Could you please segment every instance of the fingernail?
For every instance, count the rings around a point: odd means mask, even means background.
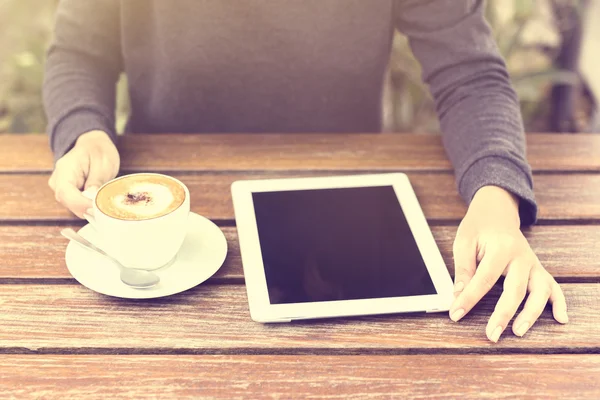
[[[94,186],[92,187],[90,187],[82,192],[82,195],[92,200],[98,190],[98,188]]]
[[[516,333],[517,336],[521,337],[526,333],[530,326],[531,325],[527,322],[526,322],[522,324],[517,328]]]
[[[497,343],[499,339],[502,332],[502,328],[503,327],[499,326],[495,328],[495,329],[492,333],[489,339],[495,343]]]
[[[461,292],[464,288],[464,284],[461,280],[460,282],[457,282],[454,287],[454,292]]]
[[[452,313],[450,318],[455,322],[457,322],[463,316],[465,312],[464,309],[458,309]]]
[[[567,313],[566,310],[562,310],[559,314],[560,319],[559,322],[565,324],[569,322],[569,318]]]
[[[91,215],[95,214],[94,213],[94,212],[93,208],[90,208],[86,210],[86,214]]]
[[[83,193],[86,194],[90,194],[94,193],[98,190],[97,187],[93,186],[95,187],[90,187],[86,189],[85,189]]]

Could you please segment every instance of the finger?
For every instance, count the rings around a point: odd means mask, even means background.
[[[115,174],[114,170],[114,166],[110,165],[109,160],[100,153],[90,155],[90,166],[88,175],[85,184],[85,190],[89,190],[92,191],[97,190],[105,183],[114,178]]]
[[[87,198],[93,201],[94,200],[98,190],[98,188],[94,186],[86,189],[82,192],[82,195]]]
[[[55,183],[55,173],[53,172],[50,177],[48,181],[48,184],[50,188],[54,191],[56,186]]]
[[[509,261],[509,252],[502,250],[497,246],[491,249],[487,249],[485,254],[473,277],[469,283],[456,299],[451,307],[450,314],[452,320],[456,322],[469,312],[493,286],[506,268]]]
[[[562,324],[566,324],[569,320],[567,312],[567,308],[566,299],[562,290],[559,284],[552,277],[551,288],[552,291],[549,299],[552,304],[553,314],[556,321]]]
[[[475,273],[476,269],[476,240],[464,239],[460,236],[457,236],[454,242],[453,249],[453,255],[455,267],[454,293],[455,297],[463,291],[466,286],[470,281]]]
[[[79,217],[82,218],[84,213],[87,209],[91,208],[92,204],[91,200],[83,196],[78,188],[72,183],[65,179],[57,181],[55,193],[57,201],[58,201]]]
[[[80,152],[78,152],[76,148],[73,148],[56,162],[52,173],[48,182],[55,194],[60,181],[68,181],[80,188],[84,181],[83,167],[79,166],[77,160],[80,156]],[[82,184],[79,186],[76,184]]]
[[[517,311],[519,306],[525,297],[527,293],[528,282],[532,264],[523,258],[514,260],[510,263],[503,287],[503,291],[493,312],[486,327],[486,334],[489,340],[493,342],[497,342],[500,336],[507,326]]]
[[[548,301],[552,291],[549,274],[540,266],[536,266],[530,271],[529,286],[529,295],[523,309],[513,323],[513,333],[518,336],[523,336],[537,320],[542,313]]]

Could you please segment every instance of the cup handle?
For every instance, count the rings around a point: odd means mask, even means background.
[[[94,216],[91,215],[87,213],[84,213],[83,215],[84,217],[93,228],[98,232],[99,232]]]
[[[97,225],[94,216],[88,213],[84,213],[83,215],[84,217],[93,228],[97,231],[98,231]],[[97,193],[97,189],[91,190],[89,189],[82,192],[82,195],[87,198],[93,201],[95,200],[95,197]]]
[[[94,201],[98,190],[94,188],[90,188],[88,189],[83,191],[82,194],[85,197],[93,201]]]

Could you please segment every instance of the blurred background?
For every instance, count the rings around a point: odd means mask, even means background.
[[[530,132],[600,132],[600,0],[488,0],[487,15],[507,64],[515,87],[520,97],[526,130]],[[44,132],[46,123],[41,98],[41,90],[45,52],[52,33],[54,11],[59,0],[0,0],[0,133]],[[384,124],[387,131],[435,133],[439,131],[431,99],[420,79],[420,69],[410,52],[405,38],[398,33],[395,38],[388,82],[385,93]],[[119,83],[117,115],[118,131],[123,129],[128,113],[126,82],[124,76]]]

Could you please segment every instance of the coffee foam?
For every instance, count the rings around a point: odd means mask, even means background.
[[[177,182],[169,177],[149,174],[136,174],[120,178],[107,184],[97,193],[95,202],[99,210],[110,217],[126,220],[142,220],[156,218],[170,213],[176,209],[184,202],[186,195],[184,188]]]
[[[169,188],[160,184],[156,183],[140,182],[142,183],[135,183],[130,186],[125,194],[118,194],[112,198],[112,205],[115,210],[119,210],[127,214],[133,214],[143,218],[147,218],[164,213],[172,205],[174,198]]]

